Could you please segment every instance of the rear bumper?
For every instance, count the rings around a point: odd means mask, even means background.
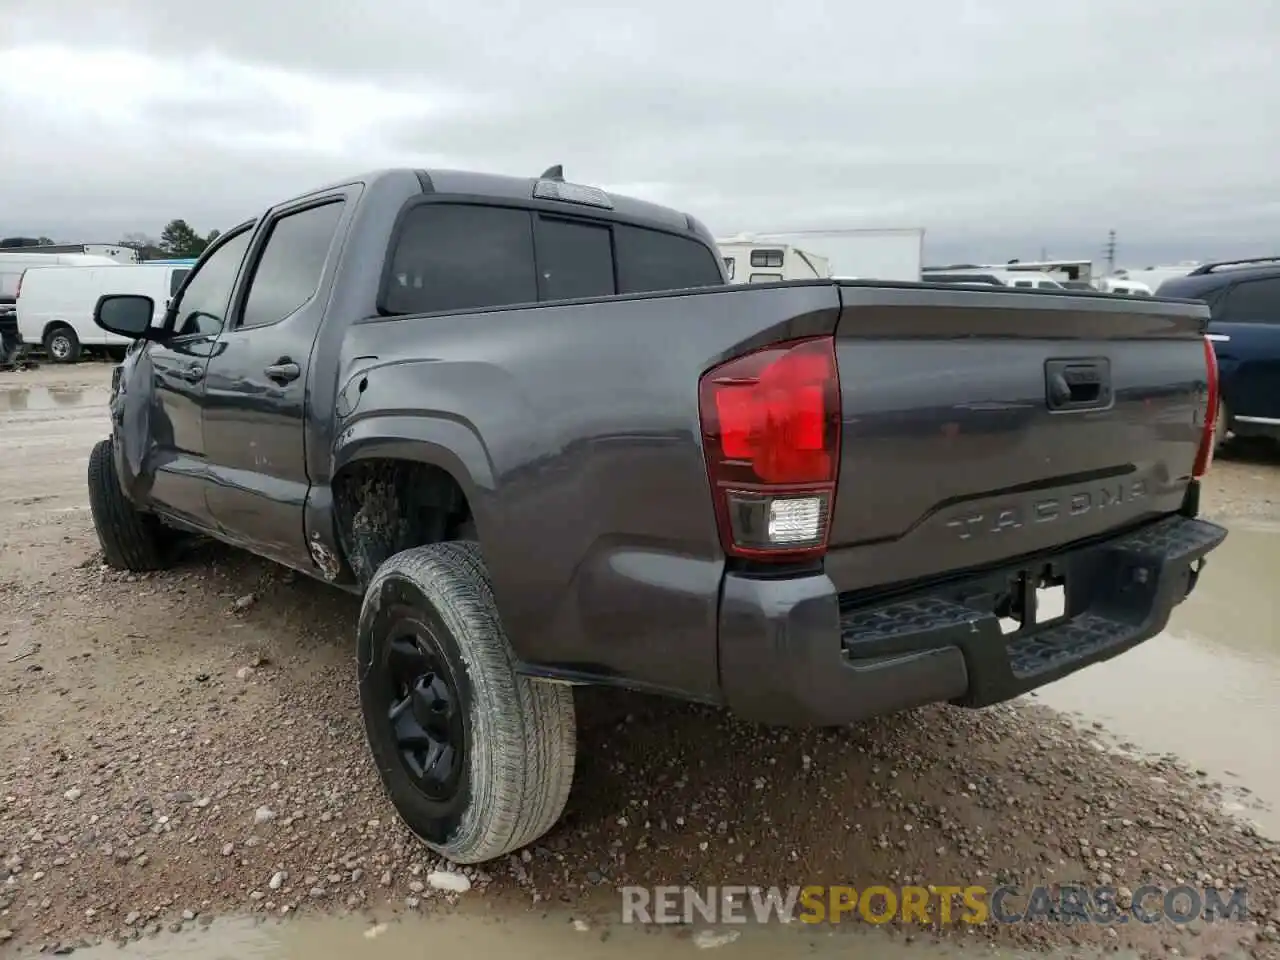
[[[1026,558],[1002,568],[868,601],[841,595],[825,573],[797,579],[756,579],[734,574],[726,576],[720,614],[719,657],[722,689],[727,706],[746,719],[781,725],[838,725],[940,701],[974,708],[1004,701],[1132,648],[1163,630],[1173,608],[1194,589],[1203,557],[1225,539],[1225,528],[1180,514],[1088,546]],[[1065,581],[1065,613],[1061,618],[1004,635],[996,612],[1004,604],[1023,602],[1041,580]]]

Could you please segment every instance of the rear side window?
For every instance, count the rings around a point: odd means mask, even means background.
[[[186,268],[182,268],[173,270],[170,277],[169,292],[170,298],[177,293],[186,277],[191,271]]]
[[[255,268],[241,320],[241,327],[259,326],[276,322],[293,314],[316,294],[344,204],[338,201],[284,215],[272,225],[266,244]]]
[[[615,294],[614,262],[610,227],[604,224],[565,220],[540,216],[537,227],[536,250],[540,300],[556,300],[608,296]]]
[[[430,201],[413,208],[406,214],[394,249],[382,305],[385,313],[401,314],[489,308],[548,301],[655,292],[724,284],[719,254],[696,239],[630,225],[564,218],[524,209]]]
[[[532,218],[527,210],[473,205],[425,203],[407,213],[391,261],[390,276],[383,302],[387,313],[422,313],[493,307],[538,301],[538,281],[533,254]]]
[[[694,239],[638,227],[615,225],[613,232],[617,262],[618,292],[622,294],[662,291],[720,285],[724,283],[718,254]]]
[[[1239,282],[1228,291],[1218,313],[1218,319],[1229,322],[1280,324],[1280,277]]]

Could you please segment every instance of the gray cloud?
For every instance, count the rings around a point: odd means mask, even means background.
[[[225,226],[265,203],[350,171],[390,162],[436,163],[528,174],[562,161],[569,176],[680,205],[722,232],[842,226],[925,226],[930,260],[1099,254],[1108,229],[1117,229],[1125,263],[1265,251],[1280,227],[1280,188],[1271,169],[1280,144],[1280,76],[1271,51],[1280,32],[1280,7],[1251,0],[1177,8],[1147,0],[1077,0],[1067,5],[1031,5],[1011,0],[915,0],[873,5],[745,1],[731,6],[660,1],[615,8],[571,0],[541,7],[510,2],[465,5],[383,0],[357,6],[295,0],[188,7],[148,0],[57,3],[4,0],[12,43],[135,49],[191,72],[182,89],[144,105],[128,125],[32,113],[11,83],[0,106],[5,167],[21,185],[0,209],[0,232],[104,233],[149,229],[178,214],[202,227]],[[326,126],[296,102],[232,87],[206,54],[328,82],[365,83],[420,109],[417,116],[384,116],[356,139],[308,148]],[[356,116],[370,102],[335,95],[334,118]]]

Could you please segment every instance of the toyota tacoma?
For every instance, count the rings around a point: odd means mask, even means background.
[[[976,708],[1008,699],[1131,648],[1160,632],[1226,531],[1198,517],[1200,482],[1211,459],[1217,372],[1203,303],[1098,294],[829,279],[730,286],[710,232],[689,215],[570,182],[557,167],[534,179],[451,171],[391,170],[349,179],[279,204],[219,237],[201,257],[155,327],[149,297],[104,295],[95,322],[135,341],[113,377],[111,435],[92,449],[87,486],[105,563],[131,572],[162,568],[182,535],[212,536],[362,596],[355,649],[364,724],[376,768],[399,815],[432,849],[460,863],[486,862],[535,841],[558,821],[574,777],[574,684],[623,687],[723,706],[756,723],[835,726],[936,702]]]

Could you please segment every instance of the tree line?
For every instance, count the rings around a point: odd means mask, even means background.
[[[129,233],[118,244],[137,250],[141,260],[188,258],[196,258],[221,234],[217,228],[202,236],[183,219],[174,219],[165,226],[158,239],[143,233]]]
[[[144,233],[130,233],[116,243],[120,246],[131,248],[137,251],[141,260],[197,258],[220,235],[220,231],[215,229],[202,236],[183,219],[174,219],[165,226],[158,239]],[[0,239],[0,248],[17,250],[23,247],[54,245],[58,242],[44,235],[37,238],[17,237]]]

